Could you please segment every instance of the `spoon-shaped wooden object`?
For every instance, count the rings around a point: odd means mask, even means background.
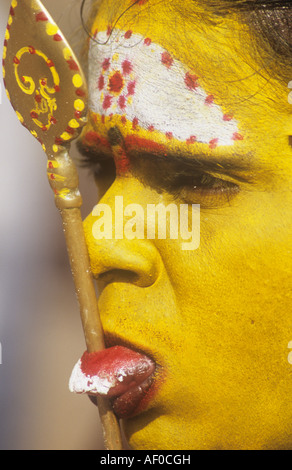
[[[50,184],[54,192],[56,205],[61,213],[71,267],[80,308],[82,322],[88,353],[104,349],[103,334],[97,307],[97,301],[83,229],[80,208],[82,201],[78,186],[78,175],[74,164],[69,156],[70,143],[77,138],[86,122],[87,108],[87,86],[83,72],[74,54],[59,28],[39,0],[12,0],[5,37],[3,60],[4,83],[8,97],[20,121],[41,144],[48,158],[47,173]],[[120,430],[117,420],[106,399],[99,398],[98,403],[104,435],[105,446],[109,451],[122,449]]]

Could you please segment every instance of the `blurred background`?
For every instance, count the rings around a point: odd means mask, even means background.
[[[0,450],[85,450],[104,449],[97,410],[85,396],[75,396],[68,391],[68,382],[72,368],[85,349],[83,333],[63,236],[60,216],[55,206],[52,192],[47,181],[46,170],[46,157],[40,145],[19,122],[6,96],[1,79],[0,127],[1,143],[0,171],[2,175],[0,189],[1,212],[0,219],[0,340],[1,345],[0,384]],[[44,4],[77,52],[85,37],[80,22],[80,0],[43,0]],[[84,201],[82,212],[84,218],[96,202],[96,190],[87,170],[80,170],[80,188]],[[4,43],[4,37],[11,0],[0,0],[0,44]],[[73,155],[78,154],[73,147]]]

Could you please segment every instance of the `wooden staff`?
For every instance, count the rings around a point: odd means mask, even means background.
[[[88,94],[86,81],[82,69],[68,43],[50,15],[39,0],[12,0],[4,43],[3,64],[4,83],[8,97],[20,121],[41,144],[48,158],[47,172],[49,181],[55,195],[55,203],[61,214],[69,258],[79,305],[88,353],[105,349],[102,327],[100,322],[96,296],[80,211],[82,200],[78,187],[78,174],[76,168],[69,155],[70,143],[78,137],[86,122]],[[106,398],[98,397],[98,404],[103,430],[105,446],[107,450],[122,450],[122,441],[118,422]]]

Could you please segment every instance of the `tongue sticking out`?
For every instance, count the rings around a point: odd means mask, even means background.
[[[99,395],[105,395],[109,397],[117,397],[142,384],[146,379],[152,375],[155,369],[155,364],[151,359],[146,356],[121,346],[116,346],[94,353],[90,353],[85,352],[74,368],[69,383],[69,387],[70,391],[80,394]]]

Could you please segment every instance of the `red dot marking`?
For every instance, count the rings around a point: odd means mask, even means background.
[[[85,91],[81,89],[77,89],[76,91],[76,95],[80,97],[84,97],[85,95]]]
[[[44,126],[40,129],[44,132],[48,131],[47,130],[47,127],[45,126]]]
[[[110,58],[105,58],[102,64],[102,67],[105,72],[106,71],[109,69],[110,65]]]
[[[63,143],[63,139],[59,137],[56,137],[55,140],[56,145],[60,145],[60,147]]]
[[[122,65],[122,69],[124,74],[127,75],[131,73],[133,69],[133,67],[130,61],[126,59],[126,60],[123,61]]]
[[[173,64],[173,59],[169,53],[169,52],[166,51],[161,54],[161,62],[168,68],[170,68]]]
[[[67,59],[67,63],[69,66],[70,70],[79,71],[79,68],[77,63],[71,58],[68,61]]]
[[[81,119],[82,115],[82,113],[81,112],[76,110],[74,114],[76,115],[74,116],[78,119]]]
[[[10,11],[10,15],[13,16],[15,15],[15,12],[13,7],[11,5]]]
[[[127,30],[124,36],[127,40],[128,39],[131,38],[132,34],[132,30],[128,30],[128,32]]]
[[[166,149],[164,145],[160,144],[148,139],[138,137],[137,135],[130,135],[126,137],[125,138],[125,144],[127,148],[133,147],[146,150],[150,150],[154,152],[162,153],[166,151]]]
[[[234,118],[232,117],[234,116],[226,114],[223,116],[223,120],[226,121],[230,121]]]
[[[239,134],[241,133],[235,132],[232,137],[232,140],[237,141],[243,140],[244,139],[243,135]]]
[[[115,163],[117,174],[120,175],[125,174],[130,168],[130,161],[126,155],[127,154],[124,154],[120,157],[115,159]]]
[[[171,132],[166,132],[165,136],[166,136],[167,139],[172,140],[173,138],[173,133]]]
[[[124,124],[125,125],[127,121],[126,117],[124,115],[121,117],[121,121],[123,125]]]
[[[104,146],[108,148],[112,148],[111,147],[108,141],[105,137],[103,137],[96,132],[94,131],[90,131],[86,133],[84,139],[89,145],[96,146],[100,146],[100,145]]]
[[[212,105],[214,102],[214,96],[212,95],[208,95],[205,100],[205,104],[208,105]]]
[[[152,125],[151,124],[148,128],[149,133],[150,132],[153,132],[155,129],[156,128]]]
[[[33,110],[30,114],[30,115],[32,119],[36,119],[40,116],[34,111]]]
[[[20,60],[15,56],[13,59],[14,64],[18,65],[20,62]]]
[[[55,119],[52,115],[50,118],[50,123],[54,124],[54,126],[57,122],[56,117]]]
[[[219,139],[217,138],[213,138],[215,139],[210,140],[209,145],[210,149],[215,149],[218,145],[218,143]]]
[[[40,94],[37,94],[35,97],[35,101],[38,103],[40,103],[42,100],[42,98]]]
[[[104,76],[102,75],[101,74],[98,80],[98,88],[100,91],[104,88],[105,82]]]
[[[128,95],[129,96],[134,95],[135,93],[135,89],[136,83],[137,82],[133,81],[129,83],[127,87]]]
[[[69,126],[66,128],[66,132],[72,135],[74,135],[75,131],[74,129]]]
[[[54,88],[56,92],[60,92],[60,86],[56,85]]]
[[[50,175],[50,179],[55,180],[55,175],[51,173]]]
[[[36,49],[32,46],[29,46],[29,53],[33,55],[34,54],[36,53]]]
[[[147,37],[146,39],[145,37],[144,44],[144,45],[149,46],[151,45],[152,41],[151,39]]]
[[[41,12],[37,14],[36,17],[36,21],[48,21],[48,19],[44,12]]]
[[[54,169],[54,166],[52,162],[48,162],[50,163],[48,165],[49,169]]]
[[[184,81],[188,89],[189,88],[190,90],[194,90],[199,86],[197,82],[198,81],[198,77],[194,74],[192,74],[189,72],[187,72],[185,76]]]
[[[124,80],[120,72],[118,71],[116,71],[109,79],[108,88],[110,92],[115,93],[120,93],[122,90],[124,86]]]
[[[103,102],[103,109],[105,109],[105,110],[109,108],[110,108],[110,107],[112,103],[112,97],[110,95],[106,95]]]
[[[122,95],[121,95],[118,100],[118,104],[121,109],[125,109],[126,105],[126,98]]]
[[[54,67],[54,62],[52,60],[48,59],[47,61],[47,65],[51,68],[52,67]]]
[[[58,34],[54,35],[53,39],[57,42],[58,42],[62,41],[62,37]]]
[[[41,81],[41,85],[46,86],[47,84],[47,79],[42,79]]]
[[[186,142],[188,145],[193,144],[197,141],[197,137],[195,136],[190,136],[186,141]]]
[[[135,130],[137,129],[139,121],[137,117],[135,117],[132,122],[132,129]]]

